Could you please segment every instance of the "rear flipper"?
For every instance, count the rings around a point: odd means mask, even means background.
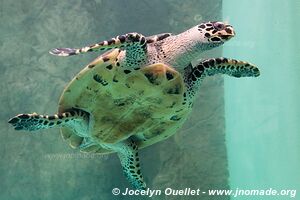
[[[72,128],[79,130],[77,131],[82,131],[87,128],[88,118],[88,114],[85,112],[81,110],[77,109],[73,109],[68,112],[66,112],[58,114],[52,116],[44,115],[40,115],[36,113],[28,114],[20,114],[10,119],[8,122],[14,126],[15,130],[20,130],[35,131],[41,129],[53,128],[54,127],[68,126]]]
[[[138,155],[138,147],[134,141],[130,139],[126,140],[128,141],[121,142],[117,144],[115,144],[113,148],[118,152],[118,156],[121,162],[124,174],[128,180],[133,186],[135,189],[144,190],[146,189],[146,185],[144,181],[142,176],[141,171],[140,163]]]

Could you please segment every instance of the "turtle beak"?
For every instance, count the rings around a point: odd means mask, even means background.
[[[234,37],[235,36],[235,32],[233,27],[231,25],[227,24],[224,23],[222,29],[223,30],[220,30],[222,34],[221,33],[221,38],[225,40],[228,40]]]
[[[226,23],[220,22],[211,22],[213,29],[211,33],[211,41],[215,42],[222,41],[220,42],[225,42],[229,40],[230,39],[235,36],[235,32],[232,26]]]

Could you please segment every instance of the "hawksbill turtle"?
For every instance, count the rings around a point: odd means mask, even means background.
[[[69,141],[71,146],[85,152],[105,154],[116,152],[120,160],[125,175],[131,184],[137,189],[145,189],[146,185],[141,172],[138,150],[163,140],[174,134],[184,123],[192,109],[193,103],[202,81],[205,77],[217,74],[225,74],[235,77],[256,77],[260,74],[259,69],[250,63],[226,58],[214,58],[201,60],[191,64],[203,52],[221,45],[235,35],[233,27],[227,23],[219,22],[205,22],[191,28],[179,34],[175,35],[164,33],[148,37],[138,33],[130,33],[118,36],[109,40],[81,48],[57,48],[50,51],[51,54],[59,56],[68,56],[97,51],[106,51],[77,74],[64,90],[59,101],[58,113],[52,116],[35,114],[20,114],[10,119],[9,123],[17,130],[35,131],[41,129],[60,128],[63,138]]]

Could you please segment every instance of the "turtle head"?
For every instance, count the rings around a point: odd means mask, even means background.
[[[202,45],[207,46],[208,49],[218,46],[222,45],[225,42],[232,38],[235,34],[234,30],[232,26],[223,22],[204,22],[206,23],[202,23],[197,26],[196,25],[199,36],[200,36],[198,40]]]
[[[174,42],[173,40],[172,44],[168,43],[166,49],[172,50],[172,57],[174,59],[169,61],[173,66],[179,68],[182,66],[187,66],[191,62],[197,58],[204,52],[208,50],[212,49],[221,45],[232,38],[235,34],[234,30],[232,26],[226,23],[222,22],[204,22],[193,27],[184,32],[179,34],[175,37],[173,37]]]

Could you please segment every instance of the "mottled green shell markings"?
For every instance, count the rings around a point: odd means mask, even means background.
[[[174,133],[174,129],[179,125],[170,119],[177,110],[186,108],[182,104],[183,101],[184,85],[182,76],[172,68],[163,64],[159,63],[143,67],[142,69],[128,72],[117,66],[116,61],[119,54],[119,50],[115,50],[104,56],[108,60],[104,62],[103,57],[97,59],[89,65],[75,77],[65,89],[63,94],[59,102],[59,113],[63,113],[68,110],[74,108],[78,108],[90,114],[90,117],[93,122],[89,127],[91,136],[101,151],[110,152],[113,150],[101,148],[97,143],[113,144],[132,136],[138,139],[140,148],[147,146],[163,139],[166,134],[170,136]],[[72,131],[64,129],[62,131],[64,138],[74,139],[75,135]],[[164,129],[170,130],[156,135],[156,127],[160,127],[162,122],[164,122]],[[179,114],[183,120],[186,116],[187,112],[183,111]],[[86,85],[89,87],[83,87],[80,85]]]

